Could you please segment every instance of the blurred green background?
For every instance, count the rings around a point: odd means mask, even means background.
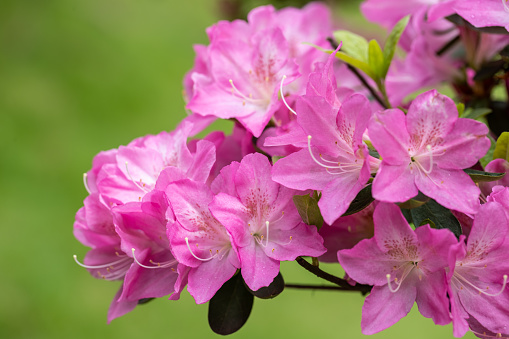
[[[171,1],[155,0],[2,0],[0,4],[0,222],[0,338],[163,338],[218,337],[207,328],[207,305],[196,305],[186,293],[180,301],[156,300],[107,325],[106,312],[120,283],[95,280],[72,260],[73,253],[82,259],[87,250],[71,235],[74,216],[86,195],[81,175],[90,168],[93,156],[102,150],[118,147],[139,136],[173,129],[185,114],[181,82],[184,73],[192,67],[194,56],[192,44],[207,42],[204,30],[221,17],[216,3],[209,0]],[[245,338],[361,338],[360,321],[363,298],[355,293],[287,290],[274,300],[257,300],[248,323],[232,337]],[[452,326],[435,327],[431,321],[420,316],[414,307],[411,315],[373,338],[452,338]],[[362,31],[366,29],[355,2],[344,1],[335,7],[338,24],[354,25]],[[287,282],[318,283],[312,276],[293,263],[284,263],[282,270]],[[337,270],[337,266],[326,266],[329,271]]]

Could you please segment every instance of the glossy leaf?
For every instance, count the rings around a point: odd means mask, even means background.
[[[503,176],[504,177],[505,173],[497,173],[481,171],[469,169],[465,169],[464,171],[470,176],[473,181],[477,183],[482,182],[488,182],[500,180]]]
[[[221,287],[212,298],[209,303],[208,316],[209,327],[217,334],[226,335],[234,333],[240,329],[246,322],[251,312],[253,304],[254,297],[247,288],[242,278],[241,274],[236,274]]]
[[[459,222],[449,209],[442,206],[432,199],[430,199],[427,203],[419,207],[410,210],[414,225],[417,227],[426,224],[428,224],[430,220],[434,225],[433,227],[439,229],[450,229],[458,239],[462,232],[461,227]]]
[[[369,184],[360,191],[352,202],[347,210],[342,216],[345,216],[353,214],[358,212],[369,206],[374,200],[374,199],[371,192],[372,190],[372,186],[373,185]]]
[[[266,287],[263,287],[256,291],[251,290],[246,286],[250,292],[252,294],[256,297],[263,299],[271,299],[276,297],[277,296],[284,290],[285,284],[284,280],[280,272],[278,274],[270,285]]]
[[[321,228],[324,222],[322,215],[318,206],[318,202],[319,198],[316,192],[312,196],[309,194],[301,196],[296,194],[293,198],[293,201],[304,223],[311,225],[315,225],[319,229]]]

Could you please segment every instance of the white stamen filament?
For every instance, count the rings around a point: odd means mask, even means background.
[[[188,249],[193,257],[197,259],[197,260],[204,261],[209,261],[213,259],[218,256],[219,252],[218,250],[216,253],[217,254],[212,255],[212,250],[210,250],[211,252],[211,257],[207,258],[201,258],[195,255],[192,250],[189,243],[188,237],[185,237],[185,241],[187,245]],[[223,257],[219,258],[222,259],[222,258]]]
[[[232,88],[232,94],[236,92],[239,96],[245,100],[254,103],[261,102],[264,100],[258,99],[254,99],[253,100],[252,95],[250,92],[249,96],[244,95],[234,84],[232,79],[229,79],[229,82]]]
[[[256,241],[263,247],[267,247],[269,240],[269,221],[267,221],[265,222],[266,226],[266,237],[262,236],[264,235],[256,236],[255,237]],[[265,244],[263,244],[263,239],[266,238]]]
[[[88,185],[88,180],[87,173],[83,173],[83,180],[86,191],[90,194],[91,194],[91,192]]]
[[[129,257],[125,255],[118,255],[118,257],[123,258],[112,262],[111,262],[107,264],[99,265],[86,265],[82,263],[78,260],[78,257],[75,253],[73,256],[74,260],[79,266],[90,269],[91,270],[98,270],[103,268],[110,269],[114,269],[116,264],[117,265],[126,262]]]
[[[125,164],[126,168],[126,171],[130,180],[141,190],[146,193],[150,192],[147,190],[142,186],[135,181],[131,175],[128,168],[128,163],[126,160]]]
[[[335,166],[321,163],[313,154],[311,148],[311,140],[312,136],[308,134],[308,150],[310,155],[315,163],[322,167],[326,168],[326,171],[330,174],[334,175],[338,174],[354,172],[358,171],[361,166],[362,168],[362,163],[346,163],[342,164],[338,162],[335,162],[323,159],[322,155],[319,155],[321,160],[323,160],[328,163],[332,164],[336,164]],[[339,169],[341,172],[332,172],[328,169]]]
[[[507,0],[501,0],[505,11],[508,12],[509,12],[509,7],[507,3]]]
[[[283,91],[283,83],[286,78],[286,75],[283,75],[280,85],[280,93],[282,100],[285,105],[293,114],[297,115],[297,112],[290,107],[286,101],[285,98]]]
[[[160,263],[154,262],[151,260],[150,261],[154,266],[149,266],[141,264],[137,259],[135,255],[135,248],[132,248],[132,253],[134,261],[140,266],[144,268],[151,269],[166,268],[172,266],[173,266],[178,263],[177,262],[176,260],[172,260],[164,263]]]
[[[397,285],[396,289],[393,288],[391,282],[391,274],[387,274],[386,276],[389,290],[393,293],[397,292],[400,289],[401,285],[405,279],[410,273],[416,267],[415,264],[406,263],[406,264],[410,264],[404,271],[400,280],[397,279],[399,278],[395,278],[394,281]]]
[[[492,296],[494,297],[500,295],[504,290],[507,284],[508,276],[506,275],[503,276],[503,284],[499,292],[493,294],[489,293],[482,289],[476,286],[475,285],[460,274],[455,271],[453,276],[457,279],[460,284],[463,282],[467,284],[476,290],[481,294],[484,294],[488,296]]]

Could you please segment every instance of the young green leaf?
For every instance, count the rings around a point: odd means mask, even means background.
[[[245,285],[241,274],[235,274],[232,278],[225,283],[216,293],[209,302],[208,317],[209,325],[214,332],[218,334],[225,335],[231,334],[239,330],[246,322],[251,312],[253,304],[254,298]]]
[[[368,44],[367,40],[363,37],[354,33],[344,30],[338,30],[333,33],[334,38],[338,42],[342,42],[341,50],[353,58],[362,62],[368,63]]]
[[[376,77],[375,81],[376,81],[385,77],[386,73],[384,66],[384,55],[380,46],[376,40],[372,40],[369,42],[368,53],[368,62],[371,69]]]
[[[486,115],[492,112],[493,111],[489,108],[476,108],[474,109],[470,108],[465,111],[463,116],[461,116],[462,118],[477,119]]]
[[[462,117],[463,114],[465,110],[465,106],[464,104],[460,102],[461,103],[457,103],[456,105],[458,112],[458,116],[461,117]]]
[[[364,61],[359,60],[347,54],[340,51],[336,53],[336,57],[356,68],[360,69],[361,70],[372,79],[375,78],[375,74],[368,63]]]
[[[384,70],[382,78],[385,78],[393,58],[396,48],[398,42],[401,36],[409,21],[410,16],[406,16],[397,23],[396,24],[389,35],[385,43],[383,51],[384,57]]]
[[[493,159],[496,159],[501,158],[509,161],[509,132],[503,132],[499,137],[497,140],[493,156]]]

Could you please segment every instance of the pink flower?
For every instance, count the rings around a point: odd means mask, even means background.
[[[338,260],[349,276],[357,282],[374,286],[370,295],[366,298],[363,308],[361,325],[363,334],[373,334],[391,326],[408,314],[414,303],[417,302],[420,311],[425,317],[432,318],[436,324],[444,325],[450,322],[449,313],[449,304],[446,293],[445,272],[444,268],[447,264],[447,255],[449,247],[457,242],[451,231],[443,229],[439,230],[432,229],[427,225],[419,227],[414,231],[408,224],[397,206],[393,204],[379,203],[375,209],[373,218],[375,227],[373,238],[360,241],[356,246],[351,249],[340,250],[338,254]]]
[[[222,190],[215,197],[209,208],[215,218],[226,228],[233,239],[233,244],[237,249],[240,260],[242,277],[251,290],[257,290],[270,284],[279,272],[280,261],[287,260],[293,260],[300,255],[318,256],[324,253],[323,240],[318,234],[316,227],[307,225],[303,223],[294,205],[292,198],[296,192],[274,182],[271,178],[271,166],[266,157],[258,153],[254,153],[244,157],[240,164],[235,162],[223,169],[212,188]]]
[[[451,99],[432,90],[419,95],[412,103],[406,116],[400,109],[391,109],[375,114],[368,127],[371,141],[383,159],[373,183],[373,197],[378,200],[389,202],[403,202],[417,195],[419,191],[432,198],[445,207],[469,214],[475,214],[479,206],[479,189],[466,173],[461,170],[473,166],[488,150],[490,142],[486,136],[488,129],[485,124],[469,119],[459,118],[455,104]]]
[[[509,324],[509,292],[506,288],[509,265],[507,261],[507,255],[509,251],[508,224],[502,206],[495,202],[488,202],[482,206],[476,215],[466,246],[463,235],[459,243],[451,247],[449,254],[448,291],[451,301],[451,310],[455,337],[462,337],[469,329],[468,320],[472,317],[491,332],[504,333],[508,331],[507,324]]]
[[[214,116],[226,119],[235,118],[243,124],[255,137],[259,137],[269,121],[281,105],[278,96],[280,84],[288,85],[302,74],[307,77],[315,57],[321,54],[309,46],[301,46],[301,41],[324,45],[330,32],[330,26],[327,9],[321,5],[312,4],[301,10],[289,9],[276,12],[272,6],[259,7],[249,14],[247,23],[239,20],[229,23],[224,21],[210,28],[208,32],[211,43],[206,52],[200,49],[200,55],[207,54],[207,65],[202,65],[203,58],[198,58],[200,62],[186,83],[193,83],[193,95],[187,106],[192,112],[205,116]],[[286,88],[287,95],[302,92],[302,80]],[[305,30],[296,30],[295,25],[306,26]]]
[[[213,198],[213,194],[205,184],[185,179],[171,184],[167,187],[166,191],[176,218],[175,223],[169,223],[167,231],[173,253],[180,263],[190,267],[188,274],[188,291],[195,299],[198,304],[204,303],[211,299],[223,284],[231,278],[240,266],[239,259],[236,250],[232,247],[231,238],[224,226],[211,215],[208,206]]]
[[[454,11],[475,27],[484,27],[501,26],[509,31],[509,6],[505,0],[455,0],[452,5]]]

